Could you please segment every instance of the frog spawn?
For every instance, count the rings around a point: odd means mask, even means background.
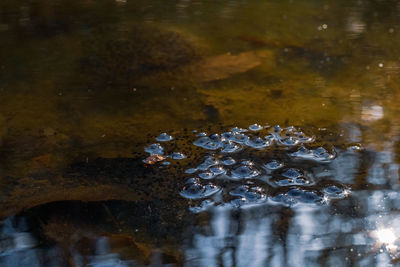
[[[170,162],[164,160],[168,158],[175,160],[181,160],[186,158],[186,155],[180,152],[173,152],[170,154],[166,156],[164,156],[164,147],[159,143],[154,143],[144,148],[144,151],[150,154],[147,158],[143,160],[143,162],[150,165],[150,164],[154,164],[160,161],[162,165],[167,166],[171,164]],[[158,137],[154,138],[158,141],[161,142],[167,142],[173,140],[173,137],[165,133],[161,133]]]
[[[193,200],[195,205],[189,209],[194,212],[200,212],[216,205],[230,205],[238,207],[263,203],[277,203],[285,205],[293,205],[297,203],[307,203],[322,204],[327,203],[329,199],[338,199],[346,197],[349,192],[344,185],[339,184],[319,186],[312,173],[292,166],[296,162],[303,161],[318,164],[324,164],[332,162],[336,157],[336,150],[322,147],[309,148],[316,139],[312,136],[308,136],[300,130],[294,127],[282,128],[278,126],[270,127],[263,127],[257,124],[252,124],[248,129],[236,127],[226,132],[208,135],[204,132],[195,135],[194,146],[204,149],[205,158],[196,165],[186,169],[185,173],[191,176],[184,185],[180,193],[182,197]],[[249,156],[253,159],[253,153],[264,153],[261,151],[284,151],[284,155],[278,153],[276,158],[263,159],[263,163],[256,157],[256,162],[249,160]],[[253,185],[253,181],[257,181],[257,185]]]

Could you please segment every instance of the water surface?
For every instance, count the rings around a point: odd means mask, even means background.
[[[0,214],[2,219],[0,247],[0,263],[5,266],[128,266],[158,264],[181,266],[380,266],[398,265],[399,260],[398,196],[399,184],[399,111],[400,3],[396,1],[204,1],[200,0],[144,1],[129,0],[73,1],[7,1],[0,2]]]

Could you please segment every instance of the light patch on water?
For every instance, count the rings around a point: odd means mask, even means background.
[[[384,116],[384,111],[382,106],[378,105],[374,105],[370,106],[366,105],[362,107],[362,109],[361,116],[362,120],[369,122],[375,121],[383,118]]]

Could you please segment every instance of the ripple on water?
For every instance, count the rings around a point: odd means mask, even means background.
[[[252,162],[248,161],[242,161],[239,166],[232,170],[231,170],[230,174],[230,178],[235,179],[233,180],[248,179],[253,178],[261,174],[261,172],[256,168]]]
[[[165,142],[170,141],[174,138],[166,133],[162,133],[155,139],[160,142]]]
[[[159,143],[155,143],[150,145],[144,149],[145,151],[146,152],[150,154],[157,154],[162,155],[164,154],[164,150],[163,148]]]
[[[248,204],[257,204],[265,202],[267,199],[267,194],[266,194],[264,189],[260,187],[250,187],[246,185],[242,185],[237,187],[237,188],[230,192],[230,195],[234,196],[239,197],[231,201],[232,206],[242,206]]]
[[[203,183],[197,178],[192,178],[188,180],[183,188],[180,193],[181,196],[188,199],[200,199],[208,197],[216,193],[221,190],[221,188],[211,183]]]
[[[302,147],[297,151],[292,153],[289,155],[295,158],[309,160],[319,162],[330,162],[335,159],[336,155],[336,153],[334,152],[330,153],[325,149],[323,147],[319,147],[313,150],[308,149],[304,147]]]

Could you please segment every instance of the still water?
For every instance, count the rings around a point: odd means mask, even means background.
[[[400,150],[400,75],[400,1],[391,0],[325,1],[301,0],[265,1],[235,0],[217,1],[195,0],[85,0],[27,1],[1,0],[0,6],[0,266],[395,266],[400,265],[400,195],[399,172]]]

